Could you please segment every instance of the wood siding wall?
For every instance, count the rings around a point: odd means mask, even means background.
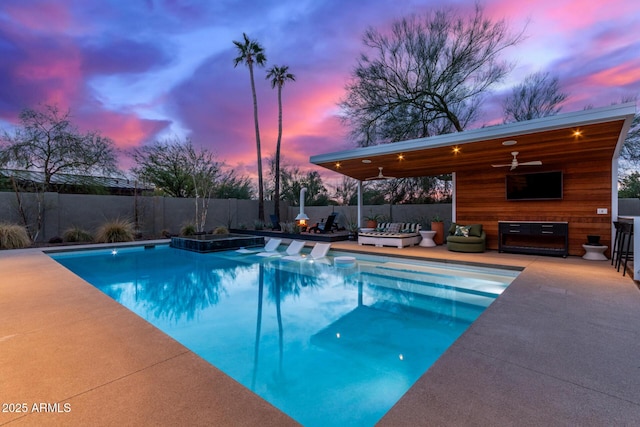
[[[498,250],[498,221],[565,221],[569,223],[569,254],[579,256],[585,254],[582,246],[587,240],[587,235],[601,235],[601,243],[608,246],[607,255],[610,257],[612,220],[611,215],[611,154],[600,151],[589,153],[557,164],[545,163],[542,167],[534,166],[521,166],[512,173],[538,172],[559,170],[563,171],[563,200],[507,201],[505,194],[505,175],[510,173],[509,168],[488,168],[461,171],[456,174],[456,210],[457,222],[464,224],[481,223],[487,234],[487,249]],[[600,215],[596,213],[598,208],[607,208],[607,215]]]

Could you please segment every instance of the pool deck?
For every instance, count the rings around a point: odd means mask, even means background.
[[[640,290],[632,278],[621,276],[608,261],[587,261],[577,257],[561,258],[496,253],[464,254],[449,252],[444,247],[380,248],[336,241],[331,248],[434,259],[524,267],[523,271],[505,291],[378,423],[382,426],[580,425],[585,426],[640,425]],[[0,251],[0,405],[0,425],[22,426],[77,425],[160,425],[277,426],[297,425],[293,420],[203,360],[51,259],[39,249]],[[16,404],[26,404],[26,412],[15,412]]]

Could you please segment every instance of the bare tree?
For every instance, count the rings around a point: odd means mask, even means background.
[[[186,148],[185,152],[187,163],[187,170],[192,179],[195,196],[195,221],[197,232],[204,232],[208,211],[210,201],[216,186],[215,182],[219,172],[220,164],[216,161],[213,153],[206,149],[195,150],[190,143]]]
[[[37,240],[44,215],[44,192],[55,190],[54,177],[60,174],[76,174],[79,182],[82,178],[91,179],[78,174],[92,175],[97,172],[108,175],[117,171],[114,141],[101,135],[98,131],[81,132],[72,124],[70,111],[63,112],[55,105],[45,105],[38,109],[26,108],[19,115],[20,124],[11,135],[6,131],[1,136],[2,147],[0,155],[0,162],[11,168],[42,173],[43,180],[20,180],[15,177],[10,178],[17,200],[17,210],[33,241]],[[24,198],[23,192],[33,193],[36,201],[30,205]]]
[[[44,184],[46,189],[50,189],[52,177],[59,173],[86,174],[93,174],[98,171],[104,174],[110,174],[117,170],[116,164],[115,147],[112,140],[102,136],[97,131],[81,132],[72,124],[70,111],[63,112],[55,105],[46,105],[39,110],[28,108],[23,110],[19,117],[21,125],[17,127],[13,135],[4,132],[5,155],[8,165],[21,169],[38,171],[44,173]]]
[[[560,91],[558,78],[550,76],[549,72],[539,72],[528,75],[525,79],[523,83],[513,88],[512,93],[503,101],[504,119],[504,123],[529,120],[557,114],[562,109],[561,105],[566,99],[568,95]]]
[[[368,51],[361,55],[346,87],[347,96],[339,103],[343,110],[343,120],[350,127],[352,138],[360,147],[463,130],[471,122],[477,117],[482,95],[495,83],[501,81],[511,68],[509,64],[499,59],[500,53],[519,42],[522,35],[511,35],[504,20],[493,21],[485,17],[481,6],[476,5],[474,13],[468,17],[458,17],[449,9],[438,10],[422,17],[413,15],[395,22],[390,32],[373,29],[366,31],[363,40]]]

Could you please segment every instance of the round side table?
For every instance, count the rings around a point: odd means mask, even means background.
[[[422,239],[419,244],[419,246],[424,247],[434,247],[437,245],[436,244],[433,239],[436,233],[436,231],[429,230],[421,231],[423,230],[419,231],[419,232],[422,237]]]
[[[594,261],[603,260],[607,260],[607,257],[602,253],[609,247],[604,245],[595,245],[583,244],[582,246],[586,252],[582,258],[588,260],[596,260]]]

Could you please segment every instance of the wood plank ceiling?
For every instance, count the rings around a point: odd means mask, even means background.
[[[456,146],[429,147],[419,148],[405,152],[397,152],[374,156],[365,155],[339,161],[315,163],[328,169],[359,180],[365,180],[378,174],[380,166],[384,175],[400,178],[407,177],[434,176],[465,170],[485,170],[493,164],[509,164],[512,159],[512,151],[518,151],[518,161],[523,162],[540,160],[545,165],[561,165],[577,157],[581,160],[586,160],[592,156],[602,159],[605,154],[611,159],[625,120],[615,120],[582,126],[578,128],[573,127],[515,135],[511,137],[502,136],[498,139],[492,139],[464,143]],[[503,141],[517,141],[516,145],[503,145]]]

